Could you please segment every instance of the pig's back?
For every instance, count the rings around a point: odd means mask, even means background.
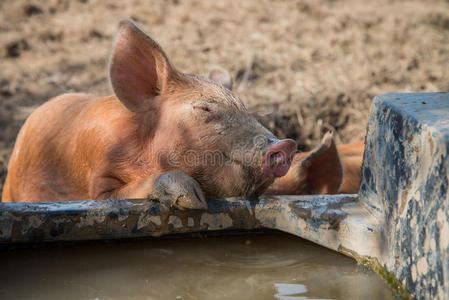
[[[9,164],[7,178],[5,184],[2,198],[2,202],[16,202],[20,201],[33,202],[64,201],[84,199],[86,192],[86,187],[80,182],[81,178],[87,176],[87,168],[78,167],[73,164],[74,140],[78,134],[76,129],[80,127],[80,118],[86,109],[94,100],[91,96],[84,94],[65,94],[52,99],[45,103],[32,113],[20,130]],[[68,185],[67,181],[73,183]]]

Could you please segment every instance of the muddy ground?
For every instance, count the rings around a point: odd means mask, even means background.
[[[280,137],[296,138],[302,151],[315,146],[326,130],[336,130],[338,143],[361,140],[364,136],[371,100],[377,94],[392,92],[448,91],[449,39],[449,3],[445,1],[409,1],[311,0],[289,1],[249,0],[242,1],[156,0],[149,1],[55,0],[0,0],[0,190],[6,174],[6,165],[20,126],[35,107],[51,97],[64,92],[80,91],[103,95],[112,94],[106,74],[108,57],[118,20],[122,18],[131,18],[160,43],[179,70],[191,73],[206,73],[211,65],[219,65],[229,70],[235,79],[235,90],[253,112],[259,114],[262,121]]]

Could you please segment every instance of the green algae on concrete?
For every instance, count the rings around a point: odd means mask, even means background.
[[[384,280],[390,287],[394,291],[395,295],[405,300],[410,300],[414,299],[410,293],[406,289],[394,276],[391,272],[389,272],[383,267],[380,264],[376,258],[364,257],[359,260],[356,260],[360,263],[370,268]]]

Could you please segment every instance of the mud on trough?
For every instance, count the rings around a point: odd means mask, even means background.
[[[298,140],[300,150],[307,150],[316,145],[327,130],[335,130],[338,143],[363,140],[371,100],[377,94],[392,92],[448,91],[449,33],[449,1],[382,1],[362,2],[356,0],[258,1],[201,1],[197,0],[145,1],[44,0],[40,1],[6,0],[0,2],[0,151],[0,190],[6,175],[6,167],[18,130],[28,115],[39,105],[49,98],[64,92],[87,92],[99,95],[112,94],[107,77],[108,58],[118,20],[122,18],[131,18],[162,45],[174,65],[184,72],[206,74],[210,65],[219,65],[230,71],[234,78],[235,91],[268,128],[281,138],[289,137]]]

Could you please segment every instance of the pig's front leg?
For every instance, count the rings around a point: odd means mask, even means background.
[[[182,171],[177,170],[159,174],[155,174],[145,178],[131,182],[112,192],[103,194],[98,198],[144,198],[157,199],[165,210],[171,207],[182,209],[207,209],[207,203],[203,193],[197,181],[193,178]]]

